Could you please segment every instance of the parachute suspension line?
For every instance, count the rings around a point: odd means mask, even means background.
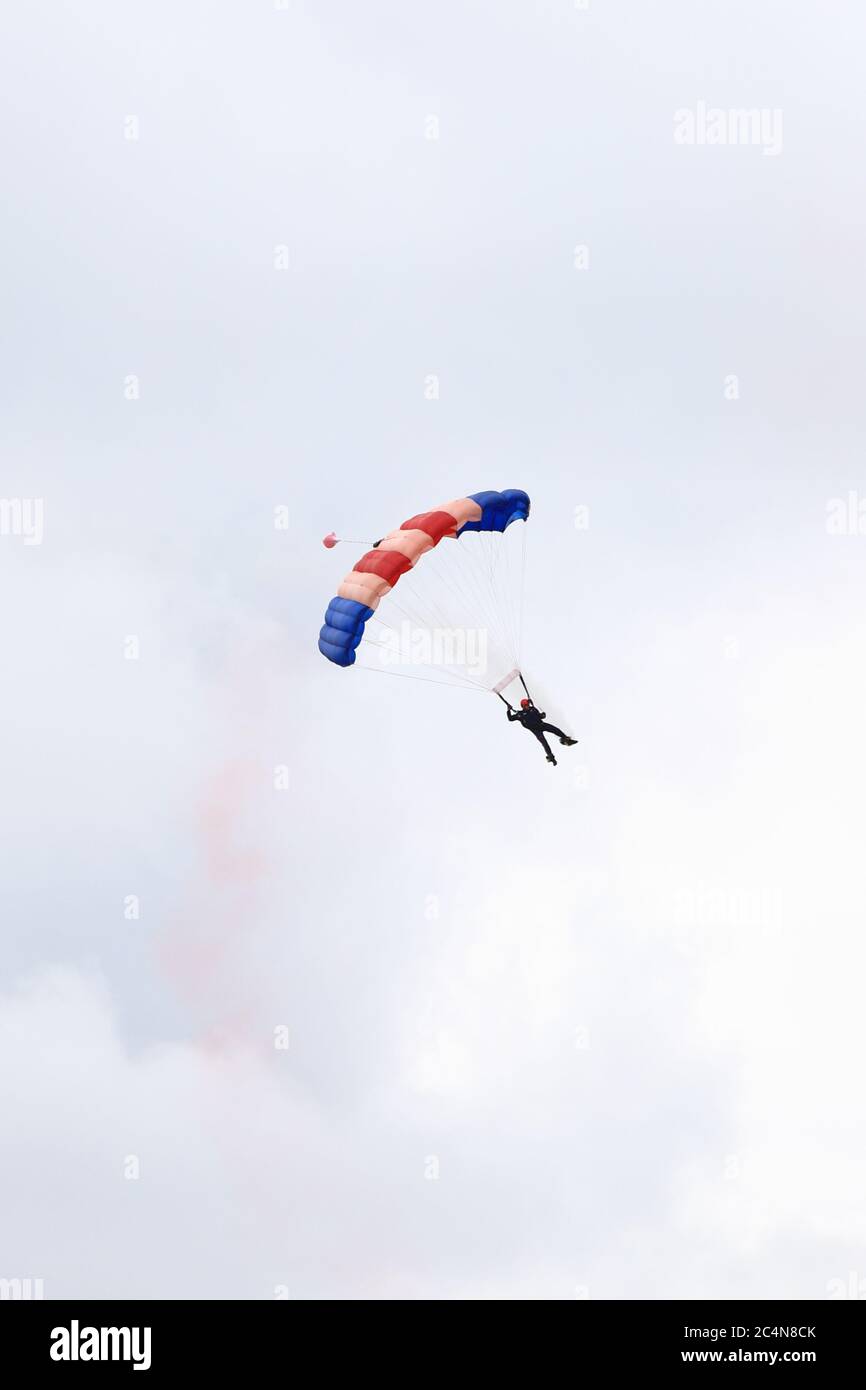
[[[516,667],[520,668],[522,641],[522,617],[524,568],[526,548],[526,521],[520,521],[513,524],[520,527],[520,540],[515,536],[513,544],[508,545],[504,561],[507,572],[508,614]],[[520,550],[519,556],[515,553],[518,546]]]
[[[498,576],[502,568],[501,547],[509,544],[509,536],[475,532],[466,542],[465,551],[476,562],[472,568],[472,578],[476,592],[482,587],[486,597],[485,609],[489,614],[492,607],[493,615],[490,621],[509,665],[515,665],[515,646],[508,620],[508,604],[504,601],[507,597],[498,581]]]
[[[518,543],[516,539],[511,543],[503,536],[503,546],[490,548],[493,558],[491,566],[492,585],[497,592],[502,592],[507,601],[503,603],[503,617],[507,625],[510,649],[516,666],[520,666],[523,589],[526,538],[525,523],[521,523],[520,559],[511,553]]]
[[[471,677],[459,674],[452,668],[443,666],[443,671],[447,672],[445,678],[434,682],[440,684],[452,684],[464,686],[468,689],[477,689],[487,694],[489,687]],[[418,679],[422,678],[404,670],[389,670],[384,667],[374,667],[363,665],[358,669],[371,670],[390,675],[404,675]],[[369,638],[362,638],[362,644],[366,647],[377,647],[386,651],[393,652],[392,648],[386,644],[378,642]]]
[[[452,663],[442,662],[441,667],[446,678],[436,683],[467,683],[473,688],[488,690],[488,687],[468,674],[465,669]],[[401,635],[393,626],[377,618],[376,620],[383,627],[394,634],[395,642],[391,644],[379,641],[365,636],[361,642],[366,646],[375,647],[391,652],[398,660],[401,649]],[[404,613],[409,623],[413,625],[413,619],[400,605],[394,604],[400,611]],[[382,670],[383,674],[401,674],[401,672]],[[362,669],[372,669],[366,666]]]
[[[412,627],[419,626],[419,621],[424,624],[437,623],[437,619],[432,602],[417,593],[411,584],[407,583],[405,575],[402,580],[401,595],[407,595],[414,603],[417,611],[414,615],[402,604],[392,598],[393,590],[383,596],[383,600],[403,614],[405,620]]]
[[[411,584],[407,584],[405,575],[401,582],[409,591],[416,601],[429,609],[434,617],[434,626],[438,626],[443,635],[453,629],[455,625],[431,598],[424,599]],[[466,677],[478,685],[482,685],[472,677]],[[453,663],[442,663],[447,666],[453,666]]]
[[[421,576],[428,583],[435,577],[455,595],[455,588],[448,574],[443,573],[441,563],[441,553],[438,545],[422,557],[425,561],[424,570],[412,569],[413,580]],[[425,603],[435,615],[435,619],[444,628],[451,626],[448,615],[439,607],[439,603],[418,593],[416,586],[409,581],[409,575],[403,575],[402,581],[413,595],[417,602]],[[457,591],[457,597],[462,603],[467,601]],[[441,541],[439,545],[449,542]]]
[[[466,563],[466,549],[460,544],[460,539],[456,537],[453,541],[453,549],[445,551],[436,550],[433,567],[441,582],[449,588],[463,608],[468,612],[474,606],[484,607],[483,594],[476,592],[473,605],[472,593],[471,572]],[[446,570],[446,562],[451,558],[457,563]],[[452,546],[452,540],[447,539],[440,543],[443,546]]]
[[[424,608],[428,609],[434,625],[438,624],[446,630],[450,625],[430,599],[418,594],[413,585],[406,583],[405,576],[401,584],[401,594],[405,589],[414,598],[419,609],[419,614],[413,615],[393,597],[393,590],[383,597],[383,601],[403,614],[410,627],[418,627],[418,615],[425,623]],[[448,662],[443,662],[440,667],[446,675],[445,679],[436,683],[466,683],[472,688],[487,690],[487,686],[466,672],[465,668]],[[393,633],[396,640],[393,646],[364,637],[363,642],[368,645],[395,652],[399,655],[402,645],[401,634],[388,622],[374,614],[373,616],[380,625]],[[397,672],[383,671],[384,674],[401,674]]]
[[[473,587],[478,594],[491,626],[496,632],[499,640],[508,655],[513,655],[501,603],[496,602],[495,572],[496,548],[490,533],[474,533],[464,549]],[[501,543],[506,538],[498,536]]]
[[[513,644],[508,631],[507,612],[503,609],[502,595],[498,592],[495,582],[496,565],[491,561],[492,542],[487,535],[477,537],[477,545],[473,547],[472,559],[479,561],[472,569],[472,582],[476,591],[483,590],[482,609],[490,626],[491,632],[501,649],[501,655],[497,658],[500,672],[504,662],[506,666],[514,664]]]
[[[469,610],[477,609],[497,642],[508,652],[509,644],[506,632],[503,626],[501,616],[497,613],[492,593],[486,591],[484,583],[481,579],[476,561],[479,557],[471,553],[472,543],[464,547],[458,539],[458,553],[463,591],[463,600]],[[482,548],[484,542],[478,541]]]
[[[408,577],[404,576],[401,582],[401,593],[406,591],[421,610],[427,609],[434,625],[447,626],[438,607],[429,596],[426,597],[418,592],[414,585],[409,582]],[[417,616],[413,617],[398,601],[393,598],[393,589],[383,597],[388,604],[397,608],[404,616],[411,626],[417,624]],[[423,621],[429,622],[429,618],[424,618],[422,613]]]
[[[518,665],[521,658],[524,603],[526,560],[526,523],[522,522],[521,567],[519,590],[518,635]]]
[[[509,592],[512,600],[509,607],[509,614],[513,631],[515,652],[518,667],[520,663],[522,594],[523,575],[520,558],[517,553],[517,542],[515,546],[509,548],[508,562],[509,572]],[[525,555],[526,522],[520,522],[521,532],[520,546],[521,554]]]
[[[435,569],[440,580],[451,592],[457,599],[459,604],[467,608],[470,606],[467,593],[464,586],[465,576],[460,576],[461,562],[464,552],[460,551],[459,542],[454,542],[458,547],[456,551],[457,561],[457,572],[446,573],[440,562],[441,558],[437,547]]]
[[[513,657],[517,660],[517,645],[513,626],[510,557],[511,545],[507,537],[503,536],[503,545],[493,552],[491,584],[497,589],[503,591],[503,616],[507,627],[510,650]]]
[[[453,618],[446,622],[446,627],[465,626],[477,626],[478,615],[482,617],[494,642],[508,652],[509,644],[492,602],[492,596],[485,592],[486,584],[479,583],[478,552],[471,544],[465,544],[462,537],[455,540],[446,538],[435,551],[427,552],[424,574],[437,581],[437,593],[446,589],[457,601],[459,620],[455,623]],[[481,537],[475,534],[471,539],[477,542]]]
[[[478,685],[460,685],[459,683],[446,680],[439,680],[433,677],[421,676],[414,673],[402,671],[386,671],[380,668],[365,666],[358,666],[357,670],[362,670],[372,674],[379,674],[395,676],[399,679],[411,679],[418,680],[444,687],[458,688],[473,693],[481,693],[488,694],[489,690],[485,687]]]
[[[497,627],[502,645],[509,658],[513,658],[512,645],[507,624],[507,605],[503,602],[505,595],[497,604],[495,596],[498,592],[496,585],[496,556],[490,535],[486,533],[481,533],[480,552],[487,591],[494,609]]]
[[[489,588],[492,594],[502,593],[502,600],[499,605],[501,640],[513,664],[517,664],[518,656],[516,634],[511,610],[513,606],[509,561],[509,554],[511,547],[510,539],[507,534],[501,537],[500,544],[494,544],[496,537],[492,535],[484,535],[484,547]],[[502,555],[503,547],[507,550],[504,559]]]

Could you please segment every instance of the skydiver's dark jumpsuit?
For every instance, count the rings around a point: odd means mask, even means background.
[[[563,743],[572,744],[576,742],[557,727],[545,722],[546,714],[531,704],[525,709],[521,708],[514,711],[510,706],[507,710],[507,717],[510,722],[518,721],[535,735],[545,750],[548,760],[556,764],[556,760],[545,737],[545,732],[551,733],[558,737]]]

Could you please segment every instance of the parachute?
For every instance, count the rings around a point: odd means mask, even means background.
[[[318,641],[319,651],[332,663],[348,669],[365,653],[371,658],[358,664],[389,674],[419,676],[423,667],[425,679],[498,693],[519,676],[525,529],[511,524],[529,518],[530,500],[524,491],[478,492],[413,516],[368,548],[343,580],[328,607]],[[329,549],[339,542],[333,531],[322,542]],[[516,532],[520,533],[519,546],[511,542]]]

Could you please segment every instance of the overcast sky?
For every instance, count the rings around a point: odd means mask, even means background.
[[[71,3],[6,7],[0,34],[3,463],[2,894],[0,913],[0,1278],[42,1278],[46,1297],[629,1298],[866,1296],[866,1117],[863,1099],[866,548],[863,382],[863,5],[832,3],[520,0]],[[581,740],[553,769],[492,697],[336,668],[315,647],[323,612],[352,556],[320,546],[325,531],[370,538],[451,497],[514,486],[530,493],[523,648],[547,704]],[[745,140],[732,110],[764,113]]]

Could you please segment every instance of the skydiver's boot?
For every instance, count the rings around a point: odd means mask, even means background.
[[[560,736],[560,743],[565,746],[572,746],[577,744],[578,740],[565,735]]]
[[[556,765],[556,760],[546,739],[543,732],[539,731],[534,731],[536,737],[541,744],[546,754],[547,761]]]

